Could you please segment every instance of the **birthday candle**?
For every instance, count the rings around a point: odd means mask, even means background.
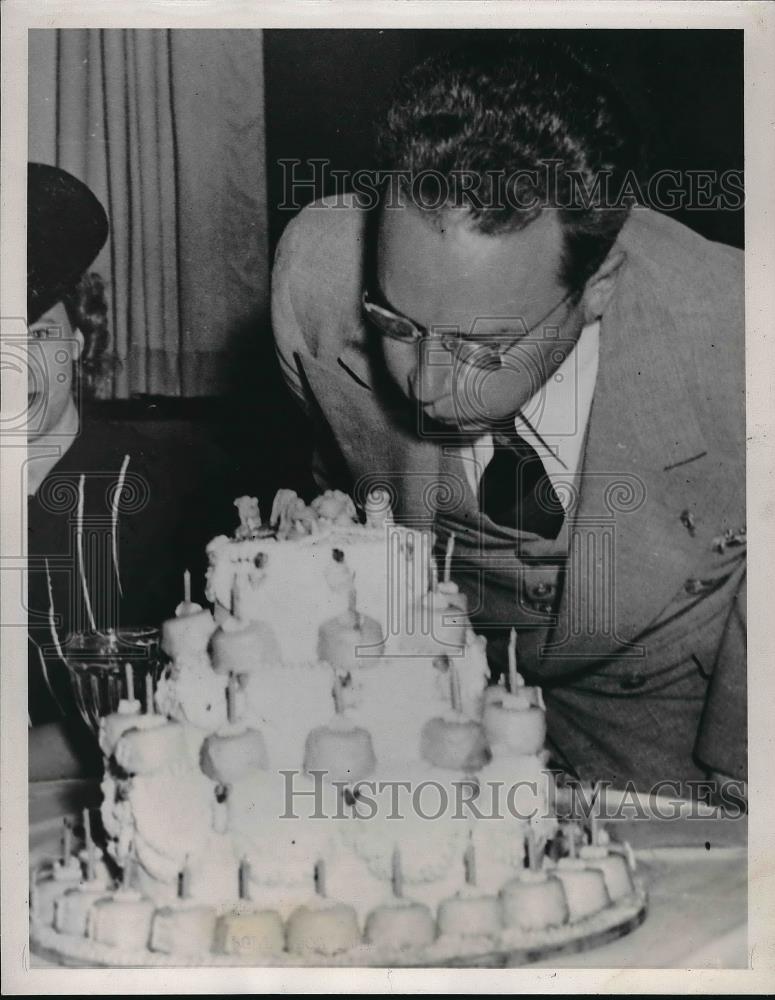
[[[239,865],[238,875],[239,897],[242,900],[249,900],[249,894],[250,864],[247,859],[243,858]]]
[[[229,673],[226,695],[227,701],[227,718],[229,723],[235,723],[237,720],[237,679],[235,673]]]
[[[326,879],[325,862],[323,859],[319,859],[315,864],[314,873],[315,888],[318,896],[322,897],[326,897]]]
[[[335,713],[341,716],[344,712],[344,704],[342,684],[340,677],[336,672],[334,676],[333,694],[335,709]]]
[[[459,673],[455,665],[451,663],[449,671],[450,673],[451,697],[452,707],[455,712],[460,713],[462,710],[462,698]]]
[[[72,832],[70,819],[66,817],[64,820],[63,845],[63,856],[62,860],[66,864],[70,858],[72,851]]]
[[[131,664],[127,661],[125,664],[125,671],[127,690],[127,698],[130,702],[134,700],[134,684],[133,673]]]
[[[187,568],[183,573],[184,583],[184,601],[187,605],[191,603],[191,576],[190,572]]]
[[[396,845],[391,858],[391,880],[393,893],[395,897],[399,899],[403,897],[403,874],[400,851]]]
[[[539,868],[539,863],[537,845],[534,830],[529,826],[526,835],[526,840],[528,859],[528,866],[530,871],[537,871]]]
[[[152,715],[155,714],[153,678],[151,673],[147,672],[145,680],[146,698],[146,714]]]
[[[475,848],[473,843],[469,842],[464,855],[464,860],[465,880],[467,885],[475,886],[477,881]]]
[[[184,866],[180,871],[178,877],[178,897],[180,900],[189,898],[190,886],[190,875],[188,865],[188,855],[184,862]]]
[[[510,634],[508,649],[508,659],[509,685],[511,693],[515,694],[519,685],[519,677],[517,669],[516,646],[516,629],[512,627]]]
[[[444,580],[448,584],[451,580],[451,566],[455,543],[455,533],[451,532],[449,537],[446,549],[445,559]]]
[[[83,809],[83,817],[87,854],[87,876],[90,881],[95,879],[96,875],[95,845],[92,837],[89,808]]]
[[[130,888],[134,879],[135,865],[135,857],[131,848],[126,858],[124,868],[122,875],[122,886],[125,890]]]

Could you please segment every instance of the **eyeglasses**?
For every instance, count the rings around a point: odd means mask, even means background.
[[[568,291],[539,321],[516,337],[496,335],[485,338],[468,338],[459,334],[452,335],[446,331],[440,334],[441,345],[451,348],[458,348],[464,344],[469,361],[490,364],[501,357],[525,338],[547,324],[551,317],[571,300],[573,293]],[[405,344],[417,344],[428,339],[433,335],[431,331],[405,316],[396,312],[387,305],[376,301],[374,294],[365,288],[362,297],[362,306],[364,314],[379,331],[384,336]],[[568,308],[563,320],[567,318]]]

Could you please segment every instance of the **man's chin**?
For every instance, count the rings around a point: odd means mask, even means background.
[[[468,419],[463,415],[454,413],[439,405],[433,405],[422,408],[423,422],[423,431],[430,434],[435,432],[446,437],[455,436],[464,439],[475,439],[492,430],[492,425],[483,419]]]

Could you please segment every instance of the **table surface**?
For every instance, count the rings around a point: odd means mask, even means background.
[[[649,912],[643,925],[626,937],[585,953],[560,956],[530,966],[536,968],[748,968],[747,927],[747,821],[743,819],[696,819],[621,821],[609,825],[615,837],[628,840],[636,850],[639,872],[649,892]],[[73,780],[30,784],[29,808],[31,853],[50,840],[60,816],[100,803],[99,786],[93,782]],[[33,967],[47,967],[49,963],[33,955]]]

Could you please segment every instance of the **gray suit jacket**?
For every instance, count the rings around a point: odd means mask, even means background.
[[[469,594],[475,626],[491,635],[489,651],[496,669],[503,659],[505,626],[520,625],[520,670],[544,686],[551,744],[558,759],[582,777],[636,782],[639,786],[699,779],[710,769],[742,778],[746,775],[745,543],[721,546],[714,540],[745,525],[745,437],[743,268],[741,252],[706,240],[665,216],[637,208],[617,240],[628,258],[601,324],[599,370],[581,473],[567,527],[568,564],[559,580],[547,573],[541,541],[507,531],[482,515],[466,481],[458,450],[425,433],[386,380],[377,349],[360,313],[365,215],[353,199],[309,205],[287,226],[275,259],[272,300],[274,334],[287,381],[312,418],[318,468],[330,482],[363,495],[378,482],[391,489],[398,517],[456,532],[456,577]],[[544,583],[557,582],[555,604],[547,609]]]

